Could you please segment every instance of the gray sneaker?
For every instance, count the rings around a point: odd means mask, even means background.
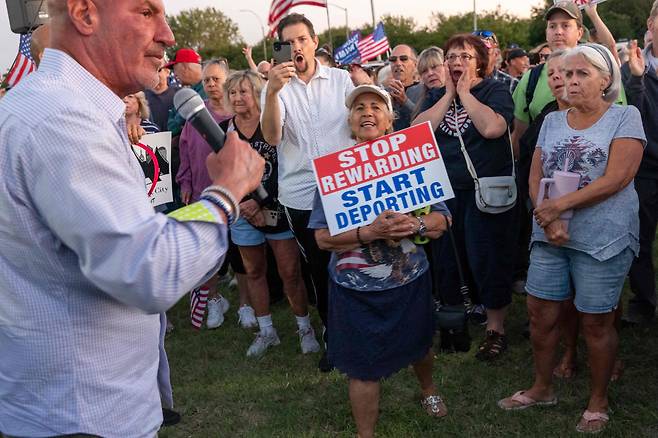
[[[267,350],[271,346],[275,346],[280,344],[279,337],[274,329],[273,331],[265,335],[260,332],[256,334],[256,338],[248,349],[246,353],[247,357],[259,357],[263,355]]]
[[[314,353],[320,351],[320,346],[315,337],[314,329],[311,326],[306,329],[298,330],[301,348],[303,354]]]

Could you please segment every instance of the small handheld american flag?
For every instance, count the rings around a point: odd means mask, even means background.
[[[5,80],[7,84],[7,87],[15,87],[23,78],[36,69],[35,64],[30,52],[32,32],[20,35],[19,51]]]
[[[190,312],[191,324],[195,329],[200,330],[203,322],[207,305],[209,290],[205,289],[198,288],[190,291]]]

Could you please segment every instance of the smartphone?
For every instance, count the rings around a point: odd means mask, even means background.
[[[277,226],[279,222],[281,213],[276,210],[262,209],[265,218],[265,222],[267,226]]]
[[[273,44],[273,57],[275,64],[279,64],[292,61],[292,50],[290,42],[276,41]]]

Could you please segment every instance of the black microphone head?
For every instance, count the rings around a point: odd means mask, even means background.
[[[181,88],[174,96],[173,103],[176,110],[185,120],[189,120],[193,116],[205,107],[203,100],[195,90],[188,88]]]

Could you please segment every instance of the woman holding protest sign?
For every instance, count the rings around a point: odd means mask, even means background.
[[[409,239],[417,235],[436,239],[448,228],[449,212],[442,203],[433,205],[429,214],[419,217],[387,210],[378,215],[371,224],[331,236],[320,197],[316,195],[314,208],[308,227],[316,229],[316,239],[320,248],[332,251],[329,269],[330,276],[329,335],[332,341],[329,345],[328,356],[333,365],[349,377],[349,391],[352,410],[360,437],[373,437],[379,409],[380,380],[411,364],[421,386],[423,407],[430,416],[441,417],[447,415],[447,408],[436,390],[432,377],[433,357],[431,350],[433,332],[433,315],[434,303],[431,292],[431,282],[426,254]],[[346,104],[350,110],[348,120],[357,143],[368,142],[391,132],[394,118],[391,100],[387,92],[373,85],[360,85],[347,97]]]
[[[431,121],[456,198],[445,202],[453,215],[453,228],[462,264],[470,268],[472,290],[476,291],[475,301],[481,303],[471,315],[472,319],[486,325],[486,336],[475,357],[488,362],[495,359],[508,348],[504,325],[507,307],[512,302],[510,289],[514,268],[513,264],[517,229],[515,206],[516,190],[508,126],[513,117],[513,102],[506,85],[485,77],[488,63],[488,51],[482,40],[469,34],[461,34],[450,37],[445,48],[447,78],[445,87],[431,90],[420,114],[412,124]],[[458,304],[462,302],[454,252],[449,238],[442,238],[435,246],[440,291],[445,304]]]

